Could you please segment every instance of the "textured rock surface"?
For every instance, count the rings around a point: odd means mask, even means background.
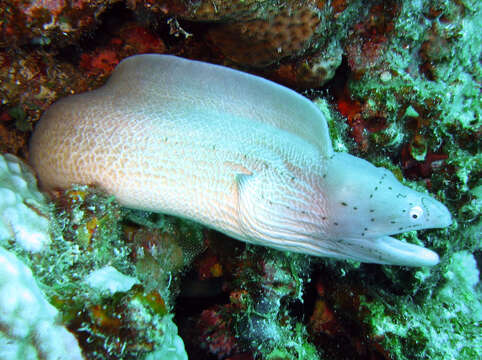
[[[45,360],[78,360],[83,359],[77,341],[74,336],[58,323],[59,317],[58,311],[48,302],[33,278],[31,270],[20,261],[15,255],[0,247],[0,359],[15,360],[21,359],[28,360],[40,359]]]
[[[210,37],[215,46],[221,49],[224,55],[237,63],[255,66],[264,66],[288,56],[296,55],[309,47],[311,40],[320,21],[318,13],[314,9],[306,8],[298,8],[292,9],[288,8],[274,13],[266,19],[257,19],[247,22],[238,22],[230,24],[225,24],[220,27],[214,28],[210,33]]]
[[[50,243],[49,228],[49,211],[44,196],[38,191],[35,177],[23,162],[14,156],[9,154],[0,155],[0,243],[15,241],[24,249],[31,252],[39,252]]]
[[[112,295],[118,292],[126,292],[130,290],[133,286],[139,282],[136,278],[125,275],[120,272],[112,266],[105,266],[101,268],[93,271],[85,278],[85,283],[92,288],[97,290],[103,293],[109,293]]]

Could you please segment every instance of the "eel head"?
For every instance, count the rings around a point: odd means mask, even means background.
[[[396,234],[414,230],[447,227],[452,222],[450,213],[444,205],[427,194],[415,191],[401,184],[392,173],[383,168],[379,168],[364,160],[344,153],[336,153],[328,162],[324,187],[327,191],[327,206],[330,215],[326,230],[338,243],[339,250],[353,259],[365,262],[412,266],[430,266],[438,263],[438,255],[432,251],[420,246],[403,242],[390,236]]]
[[[253,243],[273,247],[278,249],[340,259],[349,259],[363,262],[407,266],[431,266],[437,264],[439,260],[437,253],[423,247],[398,240],[390,236],[407,231],[445,227],[451,224],[451,215],[443,204],[426,194],[415,191],[401,184],[392,173],[385,169],[376,167],[365,160],[343,153],[334,153],[330,158],[323,161],[324,165],[304,177],[297,176],[300,181],[296,184],[288,180],[279,182],[272,180],[280,178],[259,175],[242,176],[239,183],[240,191],[240,225],[245,236],[239,239]]]

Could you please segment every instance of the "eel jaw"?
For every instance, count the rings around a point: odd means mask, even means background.
[[[409,266],[417,267],[418,266],[435,266],[439,261],[439,257],[437,253],[424,247],[404,242],[389,236],[381,236],[383,237],[368,239],[351,239],[343,241],[344,249],[341,251],[346,254],[346,257],[357,261],[390,265]]]
[[[368,263],[416,267],[423,266],[433,266],[439,263],[439,257],[437,253],[421,246],[404,242],[389,236],[383,236],[376,238],[350,238],[326,241],[318,241],[308,237],[302,239],[292,240],[274,241],[269,244],[259,242],[253,239],[245,241],[259,245],[269,246],[284,251],[289,251],[323,257],[329,257],[341,260],[350,260]]]

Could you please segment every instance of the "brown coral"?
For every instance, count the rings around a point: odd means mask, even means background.
[[[391,1],[385,3],[372,5],[369,11],[368,18],[365,18],[353,27],[353,30],[346,44],[345,50],[347,55],[348,65],[356,77],[360,77],[367,71],[377,65],[386,46],[389,35],[393,30],[394,26],[393,20],[400,10],[399,5]]]
[[[276,2],[272,0],[266,0],[262,1],[258,0],[233,0],[229,1],[223,0],[203,0],[199,1],[189,1],[183,17],[193,20],[202,21],[210,21],[230,19],[238,19],[249,16],[271,4]]]
[[[280,65],[272,77],[275,81],[288,86],[296,88],[307,88],[320,87],[333,78],[336,70],[340,65],[342,61],[342,49],[337,47],[323,53],[308,57],[302,60]]]
[[[1,150],[19,154],[26,154],[26,143],[29,135],[28,131],[32,129],[32,125],[49,105],[59,97],[74,93],[73,89],[86,90],[85,82],[76,72],[71,64],[59,62],[52,54],[41,51],[36,52],[13,47],[5,50],[0,50],[0,96],[2,100],[0,111],[3,120],[0,125],[0,137],[7,139],[2,142]]]
[[[119,0],[97,0],[93,1],[81,0],[70,1],[60,0],[25,0],[23,1],[6,1],[0,8],[0,45],[14,43],[18,45],[22,45],[31,42],[42,44],[52,44],[59,46],[71,43],[79,38],[82,34],[82,30],[92,30],[96,23],[96,18],[109,7],[105,5],[121,1]]]
[[[318,25],[320,21],[317,12],[309,7],[301,7],[297,8],[285,8],[277,13],[271,13],[267,19],[257,19],[252,21],[227,24],[216,27],[209,31],[209,37],[212,43],[227,57],[233,61],[242,64],[254,66],[264,66],[276,62],[282,58],[294,55],[303,51],[308,47]]]

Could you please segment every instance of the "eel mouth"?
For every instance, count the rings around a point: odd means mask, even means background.
[[[437,253],[424,247],[400,241],[390,236],[386,236],[375,240],[375,248],[382,254],[383,260],[387,261],[386,263],[394,265],[415,266],[433,266],[439,263],[439,257]]]
[[[268,244],[270,246],[285,251],[290,251],[323,257],[329,257],[341,260],[350,260],[368,263],[375,263],[379,264],[418,267],[423,266],[433,266],[439,263],[439,257],[437,253],[422,246],[404,242],[389,236],[382,236],[377,238],[363,238],[365,239],[353,238],[340,240],[320,241],[315,241],[312,239],[300,239],[297,241],[291,241],[285,240],[281,242]]]
[[[374,263],[390,265],[409,266],[415,267],[422,266],[433,266],[439,263],[439,257],[437,253],[424,247],[404,242],[389,236],[369,239],[351,239],[344,241],[342,251],[345,255],[345,257],[353,260],[370,263]]]

